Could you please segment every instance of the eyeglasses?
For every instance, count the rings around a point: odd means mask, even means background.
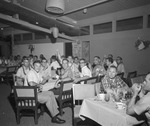
[[[86,62],[80,62],[80,64],[84,64]]]

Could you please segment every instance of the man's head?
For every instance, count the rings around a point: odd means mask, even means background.
[[[86,63],[85,59],[80,59],[80,66],[82,69],[85,65],[86,67]]]
[[[33,63],[34,69],[37,73],[38,72],[41,70],[41,62],[38,60]]]
[[[114,78],[116,77],[117,73],[117,68],[115,66],[111,66],[108,70],[108,72],[107,70],[109,78],[113,79]]]
[[[29,65],[29,61],[27,57],[24,57],[22,63],[25,67],[29,67],[30,63]]]
[[[109,66],[113,63],[113,59],[111,58],[107,58],[106,61],[106,65]]]
[[[147,74],[145,78],[144,85],[143,84],[143,89],[146,91],[150,91],[150,74]]]
[[[41,62],[41,65],[44,67],[48,66],[47,65],[47,59],[45,58],[43,58]]]
[[[119,55],[116,60],[117,64],[118,64],[122,63],[122,59]]]
[[[94,64],[96,65],[100,64],[100,57],[99,56],[95,56],[94,59]]]
[[[73,63],[73,57],[72,56],[68,56],[68,58],[67,58],[70,63]]]
[[[69,63],[68,59],[63,59],[62,64],[63,69],[67,69],[69,67]]]
[[[112,54],[108,54],[108,58],[112,58],[113,60],[113,55]]]

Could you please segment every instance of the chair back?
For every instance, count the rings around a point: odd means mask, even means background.
[[[137,71],[132,71],[134,72],[129,72],[127,78],[132,78],[137,76]]]
[[[63,91],[71,90],[73,82],[74,81],[67,81],[63,82]]]
[[[124,77],[124,73],[120,73],[116,75],[119,76],[122,80]]]
[[[31,107],[36,106],[37,102],[37,87],[35,86],[14,86],[14,93],[16,105],[16,107],[27,107],[27,108]]]
[[[62,82],[61,81],[60,88],[54,91],[55,96],[57,97],[57,102],[58,100],[60,113],[62,115],[63,114],[63,110],[62,109],[66,107],[72,107],[72,94],[71,90],[73,82],[71,79],[70,81],[66,81]]]
[[[95,77],[90,77],[86,79],[80,81],[80,82],[84,82],[84,84],[93,84],[97,82],[98,78],[97,76]]]
[[[16,73],[18,67],[16,66],[8,66],[6,70],[8,74],[9,73]]]
[[[143,83],[145,79],[146,75],[141,75],[133,78],[131,78],[131,82],[133,86],[134,83]]]
[[[78,100],[82,100],[86,98],[90,98],[95,96],[95,88],[93,84],[83,84],[85,85],[79,84],[73,84],[73,89],[72,87],[73,93],[73,100],[75,105],[75,101]]]

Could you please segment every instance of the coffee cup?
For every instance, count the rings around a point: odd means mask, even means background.
[[[103,101],[105,101],[105,94],[103,93],[99,94],[98,93],[98,98]]]
[[[125,104],[121,102],[116,102],[117,108],[118,109],[124,109],[125,108]]]

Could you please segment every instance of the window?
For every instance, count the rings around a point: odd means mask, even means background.
[[[116,28],[117,26],[116,31],[124,31],[129,30],[142,29],[143,27],[143,17],[137,17],[133,18],[121,20],[118,20],[116,24]]]
[[[35,39],[46,39],[46,34],[37,32],[36,34],[35,32]]]
[[[89,35],[90,35],[90,26],[83,26],[85,27],[81,27],[81,31],[80,36]]]
[[[15,34],[14,37],[14,42],[19,41],[21,41],[21,34]]]
[[[23,35],[23,39],[24,41],[28,40],[32,40],[32,33],[24,33]]]
[[[112,32],[112,22],[106,22],[108,23],[96,24],[93,26],[93,34],[97,34],[106,33]]]

